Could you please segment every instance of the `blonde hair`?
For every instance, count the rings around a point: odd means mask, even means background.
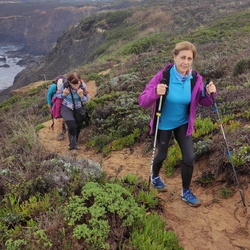
[[[195,46],[191,42],[185,41],[184,41],[182,42],[177,43],[173,51],[173,55],[177,56],[180,52],[180,51],[185,50],[191,50],[193,53],[193,58],[194,60],[197,54],[197,51]]]

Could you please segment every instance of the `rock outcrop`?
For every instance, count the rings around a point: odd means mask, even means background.
[[[97,23],[98,19],[97,17],[96,21],[94,17],[88,19],[84,22],[81,22],[75,25],[70,27],[58,41],[55,47],[48,55],[41,58],[39,62],[36,63],[29,66],[18,74],[15,78],[14,83],[14,89],[24,86],[32,82],[42,80],[45,71],[46,75],[46,79],[53,79],[57,75],[64,74],[74,69],[88,61],[91,57],[93,52],[102,44],[106,41],[104,33],[99,31]]]
[[[22,51],[29,54],[44,55],[48,53],[55,44],[59,36],[61,36],[66,28],[73,24],[75,24],[84,17],[86,17],[99,10],[100,9],[92,5],[87,5],[77,6],[70,3],[58,3],[54,2],[38,3],[33,2],[31,3],[23,3],[1,4],[0,17],[0,43],[11,43],[20,45],[21,44],[24,46]]]

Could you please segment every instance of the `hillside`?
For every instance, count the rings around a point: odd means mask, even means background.
[[[68,69],[63,62],[64,71],[59,73],[67,74],[73,70],[78,71],[86,82],[92,98],[87,105],[91,121],[83,130],[79,139],[79,154],[74,156],[67,150],[68,139],[59,142],[55,140],[55,132],[50,129],[51,121],[45,99],[47,88],[53,78],[45,82],[23,72],[20,76],[20,86],[11,92],[11,97],[0,105],[0,123],[2,130],[0,137],[0,195],[2,199],[0,217],[2,246],[29,246],[33,249],[88,249],[90,242],[93,249],[105,249],[103,241],[110,245],[107,249],[173,249],[220,249],[250,249],[249,229],[250,137],[250,91],[249,24],[250,10],[247,2],[231,1],[209,1],[188,1],[189,4],[183,7],[184,1],[169,1],[169,5],[165,6],[165,1],[144,1],[143,8],[138,9],[130,8],[91,16],[68,30],[58,41],[56,48],[44,60],[54,57],[57,62],[61,61],[64,55],[71,62]],[[193,66],[205,79],[210,78],[216,85],[219,94],[216,99],[238,178],[244,194],[246,207],[243,206],[231,163],[228,158],[219,122],[213,107],[199,107],[193,136],[195,149],[195,166],[192,188],[203,203],[199,208],[192,208],[180,200],[180,174],[181,156],[175,141],[171,140],[169,155],[161,174],[168,187],[166,193],[158,194],[151,189],[147,191],[147,183],[152,153],[153,137],[148,134],[148,125],[151,115],[151,109],[143,109],[138,104],[138,96],[155,73],[172,61],[171,54],[176,42],[188,40],[194,43],[199,51]],[[120,197],[121,188],[117,186],[114,192],[106,193],[100,196],[91,185],[91,177],[105,189],[106,185],[120,185],[132,192],[137,204],[146,206],[146,217],[141,217],[144,213],[138,210],[125,191]],[[83,49],[83,45],[88,46],[87,61],[76,62],[73,58]],[[150,219],[154,212],[161,216],[166,224],[151,222]],[[116,207],[116,201],[126,196],[130,209],[122,210],[128,203]],[[107,232],[105,216],[109,219],[108,224],[111,228],[105,242],[103,234]],[[33,68],[30,72],[42,72],[44,64]],[[80,201],[86,196],[90,197],[86,206],[82,207]],[[72,206],[78,213],[65,214],[65,210]],[[103,216],[103,207],[111,203],[109,211]],[[76,222],[74,217],[86,212],[88,208],[88,213]],[[133,225],[122,226],[122,222],[131,219]],[[133,177],[125,175],[132,173],[143,182],[137,182]],[[84,187],[88,185],[89,190],[81,197]],[[95,197],[98,197],[101,206],[97,205]],[[87,226],[95,224],[91,230]],[[127,215],[122,217],[120,211]],[[117,192],[118,197],[112,200]],[[176,242],[174,234],[180,242]],[[158,203],[154,203],[157,197]]]
[[[116,50],[129,42],[149,36],[156,33],[162,34],[158,41],[152,40],[150,46],[158,46],[159,49],[164,49],[164,46],[173,39],[178,38],[180,34],[187,35],[194,30],[201,28],[212,21],[225,17],[232,14],[249,10],[249,6],[247,2],[236,2],[231,0],[215,2],[211,1],[203,1],[190,1],[186,7],[182,8],[183,1],[171,1],[153,1],[147,1],[138,6],[125,8],[120,3],[109,8],[117,9],[120,11],[114,12],[100,9],[99,13],[88,18],[82,19],[79,23],[68,28],[64,34],[59,38],[56,45],[46,57],[42,58],[40,62],[29,67],[18,74],[15,79],[13,88],[16,89],[32,82],[41,80],[44,70],[47,74],[47,79],[51,79],[55,75],[68,72],[80,65],[92,62],[102,55],[112,54],[112,50]],[[109,60],[116,62],[116,57],[114,54]],[[143,50],[151,49],[145,44]],[[40,31],[41,36],[44,36],[43,31]],[[146,11],[140,9],[142,5]],[[133,1],[126,5],[131,6]],[[125,9],[123,11],[118,9]]]

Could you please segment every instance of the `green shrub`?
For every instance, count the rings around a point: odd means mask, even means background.
[[[193,137],[196,138],[202,136],[203,136],[210,133],[215,129],[215,125],[209,117],[203,119],[199,116],[198,116],[195,121],[195,132],[193,133]]]
[[[106,19],[107,23],[113,26],[117,25],[121,25],[123,21],[132,15],[134,13],[130,10],[118,10],[120,11],[111,12],[107,13]]]
[[[228,134],[228,132],[233,131],[238,128],[240,128],[241,124],[241,123],[242,122],[233,120],[228,122],[230,123],[225,127],[225,130]]]
[[[1,103],[0,104],[0,110],[5,111],[6,111],[11,108],[13,107],[13,105],[19,102],[23,99],[23,97],[15,95],[9,98],[5,101]]]
[[[50,200],[51,198],[50,194],[38,198],[34,196],[31,197],[27,200],[20,202],[18,196],[10,194],[2,202],[2,207],[0,215],[0,224],[1,228],[5,228],[6,234],[10,236],[15,235],[15,231],[21,231],[22,226],[28,226],[35,229],[38,223],[37,215],[46,211],[48,211],[51,206]],[[10,230],[14,228],[16,230]]]
[[[225,199],[226,199],[233,196],[233,195],[232,191],[228,188],[226,187],[222,187],[220,190],[220,194],[224,200]]]
[[[179,244],[176,236],[173,231],[165,231],[166,224],[162,218],[157,214],[153,212],[146,217],[139,223],[133,228],[131,237],[129,240],[129,245],[134,248],[140,250],[145,250],[143,249],[152,250],[166,249],[177,250],[182,250],[183,248]]]
[[[112,221],[108,221],[108,215],[113,214],[111,217],[118,217],[121,223],[119,227],[123,228],[130,227],[139,219],[142,218],[145,213],[144,209],[139,207],[128,190],[117,184],[107,183],[101,186],[99,183],[89,182],[82,188],[81,196],[74,196],[70,198],[66,208],[64,208],[65,214],[69,225],[73,227],[73,236],[79,239],[83,239],[91,245],[95,249],[109,249],[109,244],[106,242],[108,238]]]
[[[246,73],[250,71],[250,58],[244,58],[246,59],[242,59],[236,62],[235,66],[233,70],[233,76],[235,76],[239,75],[243,73]]]
[[[95,163],[94,161],[88,159],[82,158],[78,160],[69,158],[65,155],[64,157],[57,159],[56,158],[44,161],[41,165],[41,168],[48,170],[43,175],[44,188],[49,192],[52,188],[58,190],[62,195],[66,195],[70,192],[74,192],[81,186],[85,183],[90,180],[99,180],[102,176],[102,169],[99,163]]]
[[[1,124],[3,129],[5,129],[1,131],[5,131],[1,137],[0,144],[0,152],[1,168],[7,168],[12,171],[12,175],[19,179],[24,167],[26,170],[26,175],[30,169],[29,164],[33,163],[33,168],[36,167],[42,155],[46,158],[46,152],[42,149],[42,145],[35,131],[34,126],[28,117],[25,118],[21,115],[12,115],[7,113],[4,118]],[[15,156],[14,158],[10,158],[10,156]]]
[[[194,147],[195,157],[196,161],[204,155],[207,155],[208,151],[209,152],[213,142],[212,141],[211,139],[208,139],[203,141],[199,141],[196,143],[194,143]]]
[[[250,162],[250,145],[245,145],[233,150],[231,155],[234,166],[237,167],[246,164],[248,162]]]
[[[105,149],[105,146],[109,147],[109,149],[111,148],[107,145],[111,142],[113,138],[112,136],[108,135],[101,134],[96,136],[85,144],[89,147],[94,147],[95,151],[97,152],[101,152],[104,147]]]
[[[250,107],[244,111],[243,117],[247,117],[245,118],[250,119]]]
[[[41,92],[40,91],[45,89],[46,88],[46,84],[45,83],[37,87],[33,87],[28,90],[27,93],[29,96],[36,95],[37,95]]]
[[[141,80],[139,79],[138,74],[134,73],[129,73],[131,74],[123,74],[118,76],[111,79],[107,82],[102,84],[98,89],[98,93],[97,96],[99,97],[111,92],[117,92],[126,91],[129,96],[130,92],[137,92],[140,85]]]
[[[163,168],[165,171],[167,176],[172,176],[175,170],[175,166],[179,164],[182,158],[181,151],[179,146],[176,140],[174,140],[174,144],[168,149],[168,154],[167,158],[163,163]]]
[[[95,98],[89,102],[88,108],[91,114],[91,122],[96,128],[93,133],[89,135],[90,140],[86,145],[94,147],[99,152],[105,148],[105,152],[110,152],[110,150],[114,150],[121,149],[126,146],[130,146],[134,144],[135,139],[139,137],[141,132],[145,129],[145,124],[148,124],[150,120],[150,116],[147,115],[148,110],[140,108],[138,102],[138,94],[133,92],[126,93],[124,92],[110,92],[112,93]]]
[[[123,182],[135,185],[138,183],[138,178],[135,174],[131,173],[133,174],[128,174],[122,178],[122,182]]]
[[[95,79],[99,77],[98,73],[92,73],[88,75],[88,79],[91,80],[97,80]]]
[[[90,147],[95,147],[93,148],[97,151],[95,152],[103,152],[105,156],[106,155],[109,154],[111,151],[120,150],[124,148],[125,147],[129,147],[133,145],[134,145],[136,138],[139,138],[140,134],[140,130],[137,128],[138,129],[134,129],[133,133],[124,137],[118,139],[114,139],[114,138],[115,137],[110,134],[109,136],[103,135],[104,134],[95,137],[88,142],[87,143],[86,145]]]
[[[158,199],[153,192],[146,192],[142,190],[140,190],[136,198],[136,201],[142,204],[146,207],[152,208],[156,207],[156,206],[158,203],[159,202]]]
[[[41,144],[38,137],[37,137],[35,133],[35,129],[31,126],[30,125],[28,121],[23,121],[23,124],[21,124],[20,120],[16,120],[12,125],[13,128],[17,128],[12,130],[12,134],[11,143],[17,145],[26,149],[30,149],[35,147],[35,145],[40,146],[41,148]],[[19,126],[20,125],[19,129],[15,126]]]
[[[147,51],[152,47],[158,44],[160,44],[164,42],[164,37],[162,33],[158,34],[149,35],[141,38],[139,38],[123,46],[118,53],[124,55],[135,54],[139,54]]]
[[[35,132],[36,132],[45,127],[45,125],[41,124],[37,125],[35,128]]]
[[[43,248],[44,247],[51,247],[53,246],[50,240],[46,234],[44,230],[38,230],[34,232],[34,236],[36,243],[37,248],[38,246]]]
[[[213,183],[213,182],[215,179],[215,175],[210,171],[206,172],[203,172],[201,177],[197,179],[197,183],[198,181],[202,186],[206,186],[212,183]]]
[[[5,242],[6,250],[17,250],[21,249],[27,245],[27,241],[22,239],[12,240],[14,239],[9,239]]]
[[[211,22],[208,26],[209,27],[203,27],[199,29],[194,31],[191,35],[189,35],[182,39],[191,41],[192,42],[206,44],[204,43],[223,41],[226,39],[228,40],[233,38],[232,37],[238,38],[237,37],[240,33],[242,37],[243,35],[241,34],[247,34],[249,31],[249,23],[248,21],[250,16],[250,12],[249,11],[247,12],[243,12],[237,13],[230,15],[225,16],[221,18]]]
[[[109,145],[112,151],[113,150],[119,150],[123,148],[124,147],[129,147],[133,145],[134,145],[136,137],[137,138],[139,138],[140,134],[140,130],[137,128],[138,129],[134,129],[133,133],[125,137],[112,141],[113,142]]]

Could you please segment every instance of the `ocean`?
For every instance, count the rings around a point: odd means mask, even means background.
[[[14,51],[18,50],[22,48],[22,46],[6,45],[1,45],[0,43],[0,91],[13,85],[13,82],[16,75],[25,68],[25,67],[17,65],[18,61],[22,59],[23,58],[15,57],[10,57],[12,56],[7,53],[9,51]],[[2,67],[5,65],[9,65],[9,67]]]

